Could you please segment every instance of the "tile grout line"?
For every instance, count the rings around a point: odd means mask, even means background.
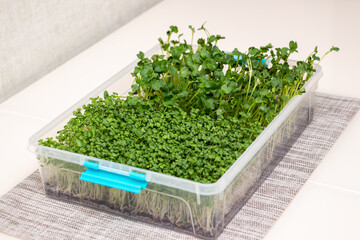
[[[18,112],[5,109],[4,109],[0,107],[0,113],[2,113],[14,115],[18,117],[25,118],[37,121],[44,122],[44,123],[49,122],[49,120],[45,118],[36,117],[31,115],[26,114]]]
[[[360,191],[353,190],[345,188],[332,185],[323,183],[313,180],[309,180],[306,182],[312,183],[316,185],[321,186],[328,188],[335,189],[333,190],[338,190],[350,193],[355,194],[360,196]]]

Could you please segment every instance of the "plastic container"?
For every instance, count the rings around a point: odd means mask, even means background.
[[[136,63],[134,62],[81,100],[33,136],[30,140],[30,150],[37,154],[40,165],[40,171],[44,188],[47,196],[73,202],[100,209],[120,214],[205,238],[216,238],[245,203],[286,153],[299,135],[312,119],[314,104],[314,95],[322,72],[320,66],[305,86],[306,93],[293,98],[280,113],[216,183],[204,184],[108,161],[38,145],[38,139],[55,136],[57,131],[61,129],[72,116],[74,110],[89,102],[89,97],[102,96],[105,89],[109,92],[117,92],[124,84],[132,82],[131,72]],[[156,47],[146,54],[157,52],[160,47]]]

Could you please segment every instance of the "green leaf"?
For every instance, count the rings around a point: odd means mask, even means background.
[[[229,106],[229,101],[221,100],[220,101],[220,106],[226,108]]]
[[[267,112],[267,107],[262,105],[258,107],[260,108],[259,109],[263,112]]]
[[[210,52],[205,49],[202,49],[200,52],[200,56],[204,59],[210,59],[211,57],[211,56]]]
[[[269,49],[273,47],[272,44],[268,43],[270,44],[265,45],[267,46],[262,46],[260,47],[260,51],[263,53],[265,53],[269,51]]]
[[[332,46],[330,50],[330,51],[334,51],[338,52],[340,49],[337,47]]]
[[[175,33],[178,33],[178,27],[176,26],[172,26],[174,25],[170,26],[171,31]]]
[[[168,95],[165,97],[164,98],[163,104],[166,106],[170,106],[174,105],[174,101],[173,97],[175,96],[172,95]]]
[[[250,47],[249,50],[249,55],[255,56],[256,55],[260,53],[261,52],[257,49],[253,47]]]
[[[172,56],[172,58],[176,59],[180,59],[182,53],[180,52],[182,51],[177,50],[178,48],[171,47],[170,50],[170,52]]]
[[[278,88],[282,87],[281,83],[281,79],[280,79],[276,77],[272,77],[271,82],[272,87],[274,88]]]
[[[289,51],[289,49],[285,47],[281,48],[281,55],[286,56],[288,55]]]
[[[202,61],[201,57],[199,53],[200,52],[196,52],[193,56],[192,54],[192,60],[197,63],[201,63]]]
[[[197,41],[198,45],[203,46],[205,44],[205,40],[203,38],[199,38]]]
[[[212,59],[209,59],[205,60],[205,61],[202,66],[204,69],[208,69],[212,71],[214,71],[216,69],[216,65],[214,60]]]
[[[200,87],[205,88],[210,88],[212,87],[212,83],[209,78],[209,77],[205,75],[206,76],[203,76],[199,77],[199,79],[201,82]]]
[[[160,89],[162,87],[166,85],[166,83],[161,79],[158,79],[151,81],[151,85],[152,89],[156,91]]]
[[[267,95],[268,95],[269,91],[268,89],[263,89],[262,91],[261,89],[260,95],[263,97]]]
[[[240,56],[241,54],[241,53],[236,47],[231,53],[232,56]]]
[[[224,64],[228,64],[235,63],[241,64],[241,61],[238,61],[234,59],[234,55],[231,54],[226,54],[223,56],[223,60]],[[239,55],[235,55],[237,58],[238,59],[239,59]]]
[[[225,85],[227,84],[223,84],[221,87],[222,92],[226,94],[230,94],[232,92],[233,88],[230,86]]]
[[[174,77],[178,77],[178,69],[176,69],[172,64],[170,67],[170,72],[173,78]]]
[[[140,97],[130,96],[132,97],[127,97],[127,101],[129,105],[134,105],[138,102],[139,98]]]
[[[153,72],[153,70],[151,66],[146,65],[144,69],[140,71],[140,74],[142,78],[147,78],[151,77],[151,76]]]
[[[162,44],[163,46],[164,42],[162,38],[158,38],[158,40],[161,46]]]
[[[313,57],[312,55],[313,60],[320,61],[320,57],[319,57],[314,54]]]
[[[180,70],[180,77],[183,78],[183,79],[188,77],[190,73],[190,72],[187,67],[182,67]]]
[[[208,42],[212,43],[213,42],[217,39],[216,38],[214,35],[212,35],[208,38]]]
[[[224,110],[219,108],[220,109],[217,109],[216,113],[218,116],[222,116],[225,112]]]
[[[286,77],[286,81],[287,80],[289,84],[293,84],[292,83],[294,80],[294,76],[291,74],[290,74]]]
[[[104,91],[104,99],[106,99],[110,96],[109,95],[108,91]]]
[[[232,81],[230,81],[229,86],[233,91],[236,87],[236,82]]]
[[[165,60],[161,60],[163,61],[157,61],[153,63],[153,68],[155,72],[162,73],[167,72],[168,68],[167,67],[167,61]]]
[[[289,44],[290,52],[297,52],[297,48],[298,48],[297,42],[293,41],[290,41]]]
[[[214,71],[214,75],[216,78],[223,79],[224,75],[223,71]]]
[[[192,71],[191,75],[194,77],[199,77],[201,74],[199,70],[196,69]]]
[[[213,99],[209,98],[207,99],[206,99],[204,103],[206,107],[207,108],[213,110],[215,108],[214,101]]]
[[[132,87],[131,88],[133,93],[138,92],[139,92],[140,88],[139,85],[135,84],[134,84],[130,86]]]
[[[182,98],[184,98],[188,96],[188,92],[187,91],[183,91],[177,95],[177,97]]]
[[[255,100],[255,103],[261,103],[263,99],[261,97],[257,97]]]
[[[282,97],[281,95],[281,99],[283,102],[287,102],[289,100],[289,96],[287,95],[283,95]]]
[[[187,66],[189,66],[189,67],[193,65],[193,61],[191,56],[190,55],[186,55],[184,58],[184,60]]]
[[[144,58],[145,54],[141,51],[137,54],[137,56],[140,60],[144,60]]]
[[[76,142],[79,147],[82,147],[82,142],[78,139],[77,138]]]
[[[300,95],[306,92],[305,88],[300,88],[302,89],[298,90],[298,94]]]

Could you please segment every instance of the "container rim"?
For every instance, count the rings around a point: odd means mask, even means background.
[[[82,165],[86,161],[90,160],[99,163],[99,165],[115,171],[119,170],[129,172],[133,171],[145,174],[147,181],[182,190],[202,195],[215,195],[221,193],[236,176],[241,171],[245,168],[247,164],[257,152],[266,142],[276,130],[286,119],[304,98],[308,92],[319,80],[323,74],[321,66],[317,66],[316,70],[309,80],[304,84],[305,92],[304,94],[293,97],[280,112],[244,152],[220,178],[216,182],[207,184],[181,178],[152,171],[130,166],[80,154],[39,145],[38,140],[49,131],[66,119],[71,116],[74,110],[89,102],[89,98],[96,96],[123,76],[133,70],[138,61],[135,60],[80,100],[65,111],[52,121],[30,137],[28,147],[29,151],[42,156],[54,158]],[[158,51],[161,47],[158,44],[146,53],[147,56]],[[297,61],[293,60],[287,60],[291,65],[295,65]]]

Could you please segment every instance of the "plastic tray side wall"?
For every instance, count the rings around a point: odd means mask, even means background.
[[[224,202],[221,194],[206,196],[204,195],[199,197],[197,194],[166,186],[159,184],[149,182],[147,187],[137,194],[80,180],[81,173],[85,171],[86,167],[73,163],[53,158],[42,156],[38,156],[40,167],[40,172],[45,192],[48,197],[80,204],[91,207],[123,215],[171,229],[184,232],[206,238],[214,238],[224,229]]]
[[[317,82],[306,94],[300,103],[262,147],[253,157],[244,168],[225,189],[225,221],[224,225],[226,225],[236,214],[262,183],[272,172],[279,162],[285,155],[296,140],[313,118],[314,107],[315,103],[315,92],[317,88]]]

